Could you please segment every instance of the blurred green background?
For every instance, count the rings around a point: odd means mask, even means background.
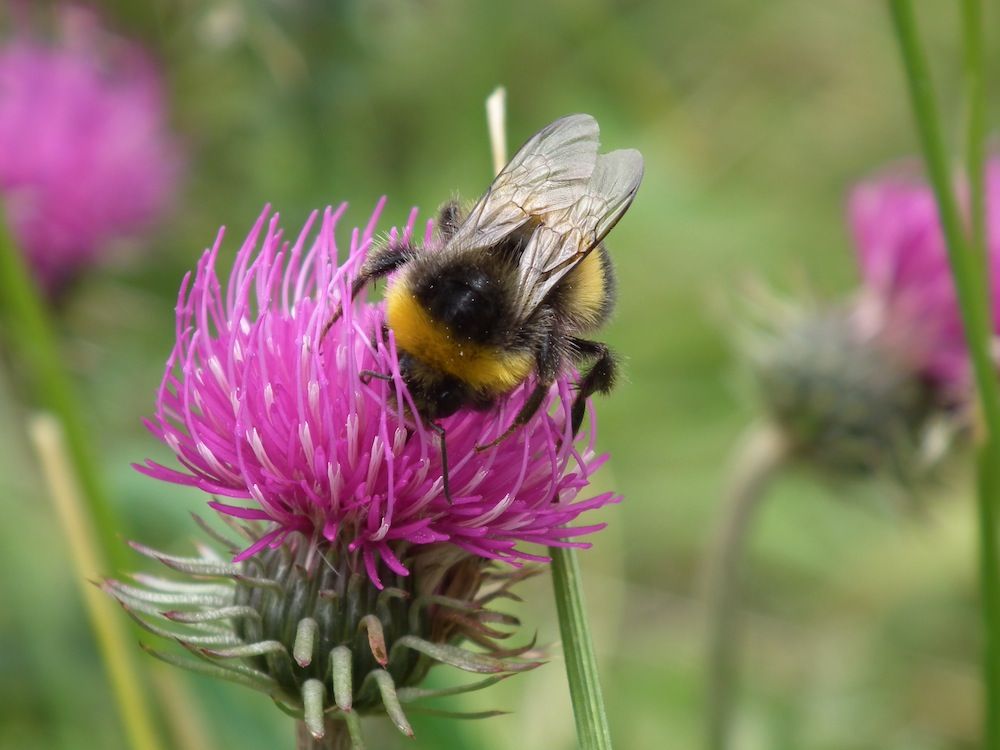
[[[614,455],[600,482],[625,494],[625,502],[602,513],[610,525],[581,556],[616,748],[698,748],[703,714],[701,569],[720,507],[727,458],[754,413],[753,396],[734,354],[734,298],[747,276],[794,288],[804,276],[820,296],[845,295],[857,280],[842,210],[849,185],[887,162],[916,153],[914,133],[886,8],[872,0],[666,3],[653,0],[469,3],[452,0],[122,1],[107,8],[113,26],[147,43],[164,66],[175,126],[188,147],[187,179],[175,210],[142,249],[83,281],[58,313],[61,342],[85,398],[90,426],[128,536],[181,553],[195,535],[187,511],[205,506],[200,493],[147,480],[128,466],[147,457],[170,458],[142,428],[173,339],[173,307],[179,281],[223,224],[231,228],[225,250],[231,256],[265,202],[279,209],[291,231],[316,207],[349,200],[348,225],[363,219],[381,194],[389,197],[384,229],[416,205],[429,212],[454,193],[473,199],[491,177],[482,101],[497,83],[507,85],[511,148],[559,115],[582,110],[598,118],[606,148],[637,147],[646,157],[645,185],[609,243],[621,282],[618,312],[603,338],[625,356],[627,377],[612,397],[598,400],[600,447]],[[885,486],[830,489],[805,472],[780,479],[758,522],[747,571],[745,655],[738,730],[740,750],[934,750],[978,747],[979,680],[973,513],[967,478],[960,470],[914,513],[902,513]],[[0,378],[0,747],[5,750],[125,748],[56,520],[22,430],[26,415],[17,363],[7,357]],[[556,655],[549,664],[451,706],[508,709],[511,715],[474,723],[414,717],[417,738],[409,741],[369,721],[370,747],[560,750],[576,747],[562,663]],[[184,675],[200,721],[216,748],[291,748],[292,726],[262,695]],[[918,8],[934,60],[940,97],[952,132],[960,118],[958,21],[946,4],[923,2]],[[551,645],[558,637],[547,577],[524,585],[526,632]],[[439,685],[462,679],[440,670]]]

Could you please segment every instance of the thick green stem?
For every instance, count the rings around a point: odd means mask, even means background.
[[[783,464],[787,453],[784,441],[773,427],[760,426],[752,429],[739,448],[733,467],[724,514],[715,544],[710,551],[706,570],[707,634],[707,676],[706,745],[709,750],[728,750],[732,742],[732,730],[738,681],[740,590],[741,575],[753,520],[766,494],[767,489],[773,477]]]
[[[997,520],[994,502],[1000,491],[1000,464],[997,460],[998,447],[995,439],[979,450],[978,514],[980,581],[982,600],[982,615],[985,632],[983,647],[983,675],[986,688],[984,706],[984,748],[1000,748],[1000,641],[1000,633],[997,629],[1000,622],[1000,571],[998,567]]]
[[[580,750],[611,750],[612,745],[599,678],[597,663],[589,628],[577,555],[574,549],[550,547],[548,551],[552,559],[551,568],[565,662],[576,725]]]
[[[594,650],[585,609],[581,575],[575,550],[550,546],[551,569],[567,674],[574,714],[579,745],[582,750],[611,750],[612,746]],[[488,125],[492,150],[494,172],[498,173],[507,161],[505,116],[506,90],[502,86],[493,91],[486,103]]]
[[[901,47],[925,162],[935,195],[957,293],[960,311],[975,375],[983,406],[984,417],[990,434],[1000,436],[1000,392],[990,351],[992,333],[985,294],[976,293],[985,288],[984,271],[963,235],[962,224],[951,182],[951,177],[939,124],[929,71],[918,39],[911,4],[908,0],[890,0],[893,18]]]
[[[927,62],[921,48],[911,3],[907,0],[889,0],[892,16],[906,71],[911,100],[928,171],[936,197],[970,355],[981,402],[987,437],[979,458],[978,492],[980,547],[980,580],[984,629],[983,663],[985,679],[984,748],[1000,748],[1000,586],[995,501],[1000,488],[1000,386],[991,354],[992,329],[985,262],[985,220],[983,178],[985,98],[981,8],[979,0],[962,2],[969,118],[967,133],[967,168],[970,180],[971,240],[964,235],[948,169]]]
[[[983,677],[985,682],[984,733],[988,747],[996,747],[1000,740],[1000,635],[994,635],[1000,621],[1000,581],[998,577],[997,521],[995,503],[1000,493],[1000,448],[997,444],[1000,436],[993,434],[987,444],[981,448],[978,458],[979,473],[977,494],[983,625],[987,632],[983,646]],[[985,169],[986,103],[982,0],[963,0],[962,19],[967,118],[965,163],[969,187],[970,250],[978,259],[980,268],[986,269],[980,291],[987,301],[987,313],[992,317],[989,283],[989,255],[987,244]]]

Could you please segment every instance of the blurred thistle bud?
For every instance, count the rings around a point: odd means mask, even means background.
[[[919,499],[922,485],[934,477],[956,442],[972,433],[974,400],[968,358],[955,288],[933,190],[915,174],[897,169],[854,187],[848,199],[848,216],[862,276],[859,290],[838,305],[784,299],[760,286],[754,287],[742,311],[741,341],[767,420],[749,431],[734,460],[726,505],[706,571],[708,654],[708,687],[707,734],[711,746],[725,747],[731,742],[739,610],[739,579],[752,521],[773,476],[790,461],[799,459],[839,480],[888,477],[903,500]],[[987,167],[986,202],[988,285],[992,297],[1000,288],[1000,269],[994,259],[1000,250],[1000,160],[993,159]],[[994,332],[1000,323],[1000,306],[992,304]]]
[[[944,394],[921,369],[920,340],[914,330],[885,318],[879,300],[862,294],[847,304],[822,306],[797,305],[772,299],[767,307],[773,314],[758,317],[758,325],[745,333],[745,351],[766,413],[781,433],[791,454],[804,459],[836,476],[857,478],[884,473],[908,486],[941,459],[957,426]]]
[[[461,411],[443,420],[450,460],[451,503],[444,493],[438,436],[413,418],[391,333],[383,327],[384,307],[359,298],[334,320],[371,243],[381,204],[363,231],[354,230],[346,259],[339,263],[334,228],[345,207],[323,213],[315,240],[307,247],[315,213],[293,243],[285,242],[275,216],[263,213],[236,257],[228,284],[219,279],[215,266],[222,234],[182,285],[177,310],[177,342],[167,364],[150,430],[176,454],[181,472],[150,461],[137,469],[155,478],[196,487],[215,496],[209,503],[244,537],[241,543],[220,540],[233,554],[229,561],[204,548],[198,558],[180,558],[136,548],[195,580],[188,582],[141,577],[139,587],[108,580],[105,588],[155,633],[176,639],[208,663],[200,669],[263,689],[319,738],[346,725],[358,746],[356,714],[385,710],[404,733],[410,730],[399,704],[426,694],[415,687],[432,663],[442,662],[472,671],[504,675],[537,665],[524,657],[530,646],[504,650],[497,642],[513,633],[495,627],[518,622],[484,607],[521,576],[516,566],[545,559],[522,545],[590,546],[575,539],[604,525],[570,526],[581,513],[619,500],[613,493],[578,499],[605,458],[594,453],[592,428],[569,440],[566,405],[573,403],[568,378],[559,379],[536,416],[507,440],[481,451],[520,409],[534,384],[524,384],[503,401],[497,413]],[[366,372],[388,373],[387,379],[365,377]],[[415,212],[404,232],[413,233]],[[429,223],[424,242],[433,240]]]
[[[862,279],[861,290],[850,300],[838,306],[797,306],[772,299],[758,306],[763,324],[748,335],[748,353],[768,413],[784,431],[791,447],[839,474],[865,474],[884,470],[907,483],[940,460],[955,435],[970,428],[971,384],[968,357],[948,256],[933,191],[914,169],[896,168],[854,187],[848,199],[848,220],[855,243]],[[994,261],[1000,250],[1000,160],[992,159],[986,169],[987,239],[991,293],[1000,289],[1000,264]],[[994,329],[1000,329],[1000,306],[992,305]]]
[[[147,229],[164,211],[173,196],[181,161],[179,148],[169,132],[162,84],[154,65],[142,50],[102,29],[93,13],[71,4],[55,9],[57,32],[47,36],[37,33],[25,18],[16,18],[9,37],[0,41],[0,204],[15,240],[23,251],[40,285],[52,295],[114,247],[112,243]]]

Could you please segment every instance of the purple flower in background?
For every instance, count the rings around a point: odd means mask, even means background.
[[[446,542],[475,557],[513,562],[546,559],[523,549],[524,544],[588,546],[573,539],[605,525],[567,527],[583,512],[618,500],[612,492],[576,499],[605,458],[594,456],[591,429],[588,443],[571,439],[565,405],[572,401],[568,379],[560,379],[535,419],[508,439],[483,453],[474,449],[499,435],[518,411],[532,388],[523,384],[494,414],[464,411],[441,421],[447,433],[453,505],[444,497],[438,437],[408,415],[416,413],[401,379],[391,332],[384,331],[382,304],[351,303],[322,339],[320,335],[344,299],[371,243],[381,203],[363,231],[354,230],[347,257],[339,262],[334,228],[345,207],[323,212],[314,238],[315,213],[293,243],[285,242],[276,216],[264,211],[240,249],[227,282],[215,270],[223,233],[182,285],[177,310],[177,342],[166,369],[150,430],[176,453],[182,472],[151,462],[138,469],[160,480],[195,486],[218,497],[209,504],[223,514],[266,523],[269,530],[236,557],[241,560],[282,545],[291,534],[300,533],[315,544],[348,549],[378,586],[380,561],[396,575],[408,575],[403,558],[426,545]],[[365,371],[392,375],[392,381],[364,378]],[[415,212],[404,232],[413,232]]]
[[[143,231],[164,210],[174,191],[179,165],[179,150],[167,130],[163,90],[153,65],[140,49],[102,31],[91,13],[71,6],[60,11],[58,40],[44,41],[22,28],[0,45],[0,195],[12,233],[26,253],[40,283],[52,292],[110,249],[111,241]]]
[[[916,361],[912,363],[937,383],[947,388],[962,388],[968,383],[969,369],[961,321],[933,191],[923,179],[897,170],[858,185],[851,193],[848,207],[849,221],[856,244],[865,287],[885,315],[894,322],[900,336],[907,339],[900,349],[908,349]],[[991,290],[1000,289],[1000,266],[994,261],[998,251],[1000,208],[1000,161],[992,160],[987,168],[987,219]],[[1000,311],[994,306],[994,329],[1000,324]]]

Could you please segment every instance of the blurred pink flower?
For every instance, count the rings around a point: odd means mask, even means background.
[[[162,85],[152,64],[141,50],[101,30],[92,13],[70,6],[59,11],[60,31],[57,42],[42,41],[20,24],[16,33],[0,46],[0,195],[12,233],[25,251],[40,283],[51,292],[109,250],[111,241],[144,230],[164,209],[173,193],[179,169],[180,152],[168,133]]]
[[[215,269],[223,232],[182,284],[177,309],[177,343],[169,359],[150,430],[175,453],[184,470],[176,471],[151,461],[136,468],[155,478],[196,487],[231,500],[212,499],[211,507],[236,517],[267,522],[270,530],[237,557],[242,560],[298,531],[317,543],[334,542],[355,554],[378,586],[380,561],[396,574],[408,574],[400,558],[418,546],[446,542],[479,557],[513,562],[546,559],[523,549],[522,544],[589,546],[572,539],[602,528],[604,524],[567,528],[583,512],[620,499],[609,491],[582,501],[576,498],[605,458],[593,454],[593,428],[582,431],[589,442],[571,440],[564,405],[572,401],[568,379],[560,379],[535,419],[501,444],[480,454],[474,446],[492,441],[516,414],[531,388],[523,385],[494,413],[463,411],[440,422],[446,427],[453,505],[444,496],[438,438],[406,414],[414,410],[402,381],[391,332],[383,333],[384,306],[360,300],[346,310],[321,341],[316,339],[344,298],[371,243],[381,203],[362,232],[354,229],[347,258],[339,265],[334,229],[346,206],[323,212],[315,239],[307,240],[317,215],[313,215],[291,245],[284,240],[276,215],[262,214],[238,253],[227,283],[221,281]],[[361,371],[391,373],[393,380],[364,382]],[[414,211],[404,232],[413,233]]]
[[[959,311],[933,191],[922,178],[897,170],[862,183],[852,189],[848,204],[848,218],[855,241],[865,289],[876,302],[904,342],[900,349],[910,351],[916,366],[934,381],[948,388],[964,388],[968,383],[969,367]],[[991,290],[1000,290],[1000,266],[996,261],[1000,246],[1000,160],[993,159],[987,167],[987,215]],[[1000,311],[994,305],[994,330],[1000,327]]]

